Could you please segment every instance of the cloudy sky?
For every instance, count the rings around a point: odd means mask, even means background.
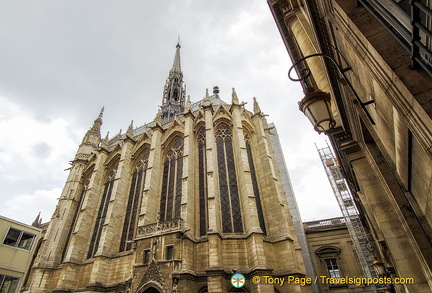
[[[232,86],[236,89],[239,99],[247,102],[246,108],[252,111],[252,97],[256,97],[262,109],[277,126],[298,204],[304,221],[339,216],[340,213],[315,147],[315,143],[322,147],[326,146],[324,135],[318,135],[298,108],[297,103],[302,97],[300,85],[287,79],[290,60],[270,11],[265,0],[210,1],[192,0],[143,1],[85,0],[27,0],[0,0],[0,215],[30,224],[40,211],[44,221],[49,220],[65,182],[69,165],[83,136],[104,105],[105,109],[102,130],[104,136],[108,130],[113,135],[127,128],[132,119],[136,127],[151,121],[161,103],[163,87],[173,60],[178,36],[181,41],[181,62],[188,94],[193,102],[203,98],[206,89],[218,84],[222,100],[230,101]]]

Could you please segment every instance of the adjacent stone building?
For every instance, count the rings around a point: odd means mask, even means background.
[[[289,206],[276,161],[269,126],[256,100],[251,111],[247,110],[233,89],[230,104],[221,100],[218,87],[214,87],[212,93],[206,92],[204,99],[192,104],[186,95],[180,61],[180,46],[178,43],[173,64],[164,88],[162,106],[153,121],[135,129],[131,123],[126,133],[101,139],[102,111],[82,140],[71,166],[69,175],[32,270],[28,286],[30,292],[255,292],[308,292],[312,288],[295,285],[276,286],[263,282],[255,285],[250,279],[255,276],[303,277],[306,273]],[[242,273],[246,278],[244,288],[234,288],[229,281],[233,273]]]
[[[373,287],[353,282],[343,283],[333,283],[333,281],[343,277],[356,278],[361,278],[365,277],[359,262],[358,257],[344,218],[334,218],[315,221],[304,222],[304,226],[310,255],[317,278],[317,284],[319,287],[319,292],[374,292]]]
[[[301,106],[308,115],[316,130],[327,134],[334,149],[364,222],[369,230],[377,264],[383,271],[380,275],[395,278],[412,278],[415,284],[395,284],[386,290],[401,292],[432,292],[432,286],[432,89],[432,5],[431,1],[355,0],[267,0],[283,40],[301,81],[308,102],[303,101]],[[311,110],[314,102],[320,102],[322,106],[317,112]]]

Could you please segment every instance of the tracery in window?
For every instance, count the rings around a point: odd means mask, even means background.
[[[208,199],[207,188],[207,175],[206,177],[207,172],[206,163],[206,143],[205,130],[203,127],[198,133],[198,160],[199,176],[198,180],[199,184],[199,226],[200,236],[203,236],[207,234],[207,226],[208,228],[207,219],[208,215],[207,214],[207,203]]]
[[[256,203],[258,217],[259,223],[264,235],[267,235],[266,230],[261,200],[258,185],[253,159],[250,142],[250,138],[248,134],[244,132],[244,135],[246,147],[248,159],[250,171],[252,183],[254,195]]]
[[[232,143],[232,133],[230,128],[226,124],[222,123],[218,127],[215,134],[216,138],[218,165],[219,178],[220,198],[222,214],[222,229],[224,233],[239,232],[243,232],[243,228],[239,195],[236,176],[236,172],[233,152]]]
[[[180,218],[180,210],[182,191],[182,180],[183,158],[183,138],[177,138],[173,143],[165,158],[163,174],[161,199],[159,219],[161,222],[175,218]]]
[[[106,214],[108,209],[109,201],[114,183],[115,179],[116,169],[110,173],[107,181],[104,186],[104,189],[100,205],[93,232],[87,257],[88,259],[94,256],[98,248],[101,235],[103,226],[105,222]]]
[[[131,185],[129,193],[129,197],[126,210],[125,217],[120,245],[119,252],[130,250],[132,247],[132,240],[134,236],[140,204],[142,199],[142,195],[145,184],[146,172],[148,163],[149,151],[145,152],[140,161],[136,167],[132,176]]]

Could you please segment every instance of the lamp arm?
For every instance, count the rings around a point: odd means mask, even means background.
[[[316,53],[304,57],[299,60],[292,65],[288,72],[288,76],[291,81],[305,81],[310,75],[312,71],[308,68],[304,68],[300,70],[299,74],[300,78],[295,78],[291,77],[291,73],[294,68],[304,61],[310,58],[320,56],[318,57],[323,57],[329,60],[334,64],[338,71],[346,82],[348,86],[368,118],[372,125],[376,125],[374,121],[370,114],[365,107],[370,104],[375,102],[373,99],[367,102],[363,102],[355,90],[353,86],[347,77],[345,73],[346,72],[353,69],[349,65],[345,68],[341,68],[341,66],[330,56],[323,53]],[[333,47],[342,57],[348,65],[346,59],[337,48],[333,46]]]

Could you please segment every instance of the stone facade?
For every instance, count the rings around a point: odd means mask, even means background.
[[[412,278],[415,284],[395,284],[385,290],[401,292],[432,292],[432,286],[432,134],[432,73],[430,36],[432,31],[430,2],[413,1],[369,0],[350,1],[340,0],[319,1],[267,0],[289,54],[294,63],[311,54],[324,54],[328,58],[310,57],[297,68],[299,73],[304,69],[309,69],[312,74],[301,84],[305,88],[330,92],[332,114],[337,126],[326,132],[336,153],[362,216],[372,236],[375,256],[385,267],[385,275],[394,278]],[[354,91],[349,87],[348,81],[352,84]],[[360,101],[355,97],[357,93]]]
[[[332,284],[332,282],[327,282],[325,277],[333,278],[338,277],[362,278],[365,277],[356,254],[354,246],[344,218],[333,218],[317,221],[305,222],[304,226],[310,254],[317,278],[320,292],[376,292],[372,288],[363,284],[357,285],[353,283],[345,284]]]
[[[274,286],[270,284],[252,284],[251,277],[269,275],[277,277],[304,276],[305,270],[288,203],[274,156],[267,122],[256,101],[253,112],[246,110],[233,88],[230,104],[223,102],[216,86],[211,95],[207,91],[204,99],[193,104],[184,98],[183,74],[180,69],[180,45],[177,45],[175,59],[164,90],[162,108],[152,122],[134,129],[131,123],[126,133],[101,139],[100,132],[103,110],[83,139],[71,167],[69,175],[32,270],[28,285],[30,292],[234,292],[309,292],[310,288],[297,285]],[[230,279],[234,272],[243,274],[247,279],[244,288],[236,289],[231,285]]]

